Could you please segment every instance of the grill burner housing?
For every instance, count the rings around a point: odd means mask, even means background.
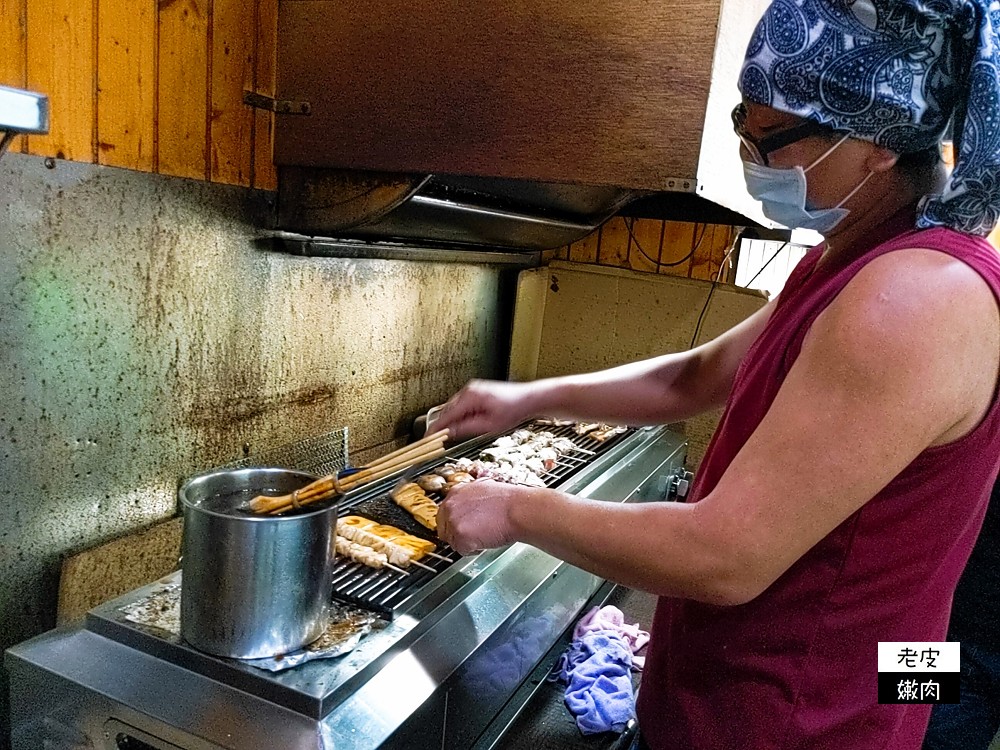
[[[368,634],[354,651],[337,659],[314,661],[284,672],[266,672],[234,660],[214,657],[124,619],[121,608],[178,579],[179,573],[93,609],[82,625],[48,632],[7,651],[5,664],[11,677],[13,750],[34,750],[41,747],[177,750],[312,748],[317,750],[455,748],[489,747],[512,713],[511,702],[547,653],[584,610],[604,581],[532,547],[519,544],[462,558],[446,547],[438,572],[413,573],[403,585],[390,576],[374,587],[356,586],[350,594],[367,596],[370,605],[388,608],[394,616],[384,629]],[[597,500],[630,502],[663,499],[682,471],[685,443],[681,437],[662,428],[644,428],[616,438],[566,474],[550,477],[551,486]],[[394,482],[391,477],[345,499],[342,514],[376,509]],[[475,456],[494,436],[457,446],[449,457]],[[346,575],[369,575],[345,564]]]

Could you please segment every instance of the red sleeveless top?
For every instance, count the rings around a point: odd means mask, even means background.
[[[945,641],[953,592],[975,542],[1000,464],[1000,408],[996,397],[985,419],[971,432],[955,442],[925,450],[883,490],[811,549],[755,600],[741,606],[719,607],[681,599],[660,598],[654,619],[651,642],[637,702],[639,724],[646,743],[655,750],[920,750],[931,706],[877,704],[877,642],[882,641]],[[988,282],[1000,302],[1000,256],[986,241],[945,229],[906,232],[879,245],[900,224],[890,221],[869,251],[840,267],[817,267],[821,248],[812,249],[794,270],[766,326],[741,363],[722,419],[699,470],[690,500],[694,502],[709,493],[766,413],[794,362],[812,323],[862,267],[875,258],[898,249],[928,247],[966,262]]]

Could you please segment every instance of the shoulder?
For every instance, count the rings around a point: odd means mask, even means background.
[[[893,389],[898,397],[916,399],[944,419],[962,420],[969,410],[979,414],[989,404],[996,386],[1000,341],[1000,306],[989,284],[974,268],[944,251],[915,247],[891,251],[868,262],[847,284],[815,322],[804,342],[820,366],[829,368],[859,390],[875,393]]]
[[[883,320],[900,324],[905,328],[919,326],[921,322],[949,320],[967,320],[972,316],[986,325],[998,316],[998,301],[988,282],[979,272],[963,260],[940,250],[921,247],[910,247],[889,252],[875,258],[861,268],[847,284],[832,305],[842,314],[855,314],[871,321]]]
[[[987,337],[1000,327],[1000,309],[995,295],[984,277],[965,262],[938,250],[914,247],[892,251],[870,261],[849,281],[822,316],[827,326],[834,325],[850,334],[850,340],[864,347],[876,345],[883,351],[923,349],[950,341],[952,345],[956,344],[955,336],[965,331],[980,332]]]

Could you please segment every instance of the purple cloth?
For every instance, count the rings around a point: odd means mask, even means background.
[[[631,669],[632,654],[628,643],[616,633],[607,630],[586,634],[580,639],[573,642],[558,662],[556,677],[567,684],[564,701],[575,718],[579,729],[585,735],[611,731],[622,731],[627,723],[635,714]]]
[[[585,735],[614,731],[621,732],[627,723],[635,714],[635,710],[631,671],[640,657],[634,657],[634,652],[646,644],[650,636],[636,625],[625,624],[623,613],[614,606],[602,608],[595,607],[580,620],[574,630],[574,640],[560,658],[548,679],[566,683],[565,700],[567,706],[575,718],[579,729]]]

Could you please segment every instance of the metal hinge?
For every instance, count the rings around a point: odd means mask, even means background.
[[[311,115],[311,104],[307,102],[277,99],[270,96],[250,91],[244,91],[243,101],[246,105],[280,114]]]

